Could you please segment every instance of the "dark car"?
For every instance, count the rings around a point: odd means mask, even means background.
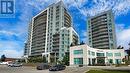
[[[46,63],[41,63],[43,64],[40,64],[36,67],[38,71],[39,70],[43,70],[51,68],[50,67],[50,65]]]
[[[63,70],[67,67],[64,65],[56,65],[51,67],[50,66],[49,71],[58,71]]]

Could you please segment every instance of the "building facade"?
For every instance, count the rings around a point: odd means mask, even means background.
[[[28,43],[24,42],[24,56],[28,55],[28,49],[27,44]]]
[[[73,28],[72,24],[72,20],[70,14],[69,15],[68,11],[62,1],[60,1],[60,2],[52,4],[45,9],[41,12],[32,18],[32,20],[29,26],[28,37],[28,47],[29,53],[28,51],[28,56],[45,56],[47,58],[48,62],[51,62],[51,59],[49,58],[54,58],[54,56],[56,60],[61,60],[68,51],[69,53],[69,47],[71,43],[76,44],[78,44],[79,40],[79,36],[78,35]]]
[[[125,59],[125,54],[124,49],[100,49],[92,48],[85,44],[83,45],[79,45],[70,47],[70,64],[71,66],[82,65],[103,65],[118,64],[122,64],[123,62],[124,57]]]
[[[113,14],[111,10],[107,11],[106,11],[99,14],[95,16],[89,18],[87,22],[88,37],[89,43],[88,41],[90,47],[101,49],[114,49],[118,48],[116,46],[116,38],[115,31],[114,18]]]

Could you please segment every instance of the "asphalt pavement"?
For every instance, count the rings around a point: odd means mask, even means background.
[[[114,70],[129,70],[130,72],[130,67],[120,67],[106,66],[92,66],[78,67],[66,67],[66,69],[61,71],[56,71],[42,70],[36,70],[36,68],[34,67],[25,66],[21,67],[9,67],[5,65],[0,65],[0,73],[85,73],[85,72],[90,70],[91,69],[101,69]]]
[[[85,73],[87,71],[86,67],[68,67],[64,70],[60,71],[56,71],[42,70],[36,70],[36,68],[34,67],[25,67],[27,66],[19,67],[8,67],[5,65],[0,65],[0,73]]]

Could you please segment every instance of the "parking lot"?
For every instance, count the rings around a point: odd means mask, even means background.
[[[0,73],[84,73],[87,69],[83,67],[79,68],[80,67],[68,67],[64,70],[60,71],[56,71],[42,70],[36,70],[35,67],[24,67],[26,66],[20,67],[8,67],[5,65],[0,65]]]
[[[118,67],[104,66],[95,66],[81,67],[66,67],[66,69],[61,71],[56,71],[42,70],[36,70],[36,68],[34,67],[25,66],[21,67],[8,67],[5,65],[0,65],[0,73],[85,73],[87,71],[91,69],[101,69],[114,70],[129,70],[130,72],[130,67],[126,66],[127,67]]]

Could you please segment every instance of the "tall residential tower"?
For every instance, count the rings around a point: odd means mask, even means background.
[[[72,21],[71,17],[62,1],[59,2],[55,4],[54,4],[53,4],[49,6],[41,12],[32,18],[32,20],[29,26],[28,43],[28,48],[29,52],[28,55],[31,56],[45,56],[47,58],[48,62],[52,62],[50,61],[52,60],[50,59],[55,57],[57,61],[58,60],[62,60],[65,54],[69,52],[69,48],[72,43],[74,44],[78,44],[79,40],[79,36],[78,35],[75,31],[72,26]],[[53,60],[55,59],[52,59]]]
[[[89,46],[94,47],[92,48],[105,49],[116,49],[116,42],[115,29],[114,18],[113,14],[111,10],[110,10],[103,12],[99,14],[88,19],[87,26],[89,41]]]

